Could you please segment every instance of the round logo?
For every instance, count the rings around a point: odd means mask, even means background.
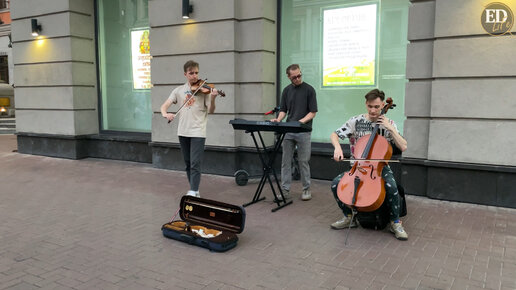
[[[503,35],[511,31],[514,23],[514,16],[510,8],[506,5],[502,3],[498,2],[494,2],[487,5],[483,11],[481,17],[481,22],[483,27],[486,32],[492,35]]]

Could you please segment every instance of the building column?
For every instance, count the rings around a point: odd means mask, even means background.
[[[15,93],[17,117],[16,121],[18,140],[18,152],[75,159],[87,156],[86,142],[84,136],[98,133],[98,123],[95,52],[94,0],[69,0],[65,1],[49,0],[43,2],[35,0],[11,1],[11,6]],[[42,29],[38,37],[31,36],[31,19],[36,19]]]
[[[491,36],[481,26],[481,15],[489,1],[456,0],[452,1],[413,1],[409,13],[409,41],[407,63],[406,115],[405,132],[409,148],[404,154],[402,182],[408,193],[440,199],[516,208],[516,196],[512,193],[516,183],[516,147],[509,145],[516,143],[516,135],[508,132],[516,132],[516,126],[513,109],[516,105],[516,98],[512,97],[515,88],[516,60],[508,55],[514,55],[516,40],[512,35]]]

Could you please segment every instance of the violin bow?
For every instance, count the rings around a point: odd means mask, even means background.
[[[364,161],[383,162],[390,162],[397,163],[402,162],[398,159],[342,159],[337,161],[338,162],[347,162]],[[330,159],[334,160],[333,158]]]
[[[189,98],[186,100],[185,101],[176,112],[176,116],[179,112],[192,97],[195,96],[195,95],[201,88],[206,82],[207,81],[207,77],[206,79],[202,80],[202,82],[197,89],[198,90],[196,90],[191,94],[190,98]],[[167,122],[169,123],[172,121],[170,120]]]

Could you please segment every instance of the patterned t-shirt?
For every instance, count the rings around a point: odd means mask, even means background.
[[[206,137],[206,130],[208,110],[208,105],[210,98],[210,94],[203,94],[198,92],[192,97],[192,92],[188,83],[186,83],[182,86],[180,86],[173,90],[168,99],[169,99],[174,103],[181,105],[186,104],[176,116],[179,120],[178,125],[178,136],[191,137]]]
[[[375,124],[370,121],[366,119],[366,114],[361,114],[351,118],[344,124],[338,129],[334,132],[342,139],[349,138],[350,142],[351,158],[356,160],[356,156],[354,155],[356,142],[362,137],[368,134],[371,134],[373,130]],[[390,143],[394,143],[394,139],[390,131],[386,129],[383,125],[379,126],[378,134],[386,138]],[[388,121],[394,126],[395,130],[399,133],[396,125],[392,119]]]

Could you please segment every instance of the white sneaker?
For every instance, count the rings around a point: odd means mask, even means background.
[[[189,196],[200,197],[199,191],[195,191],[189,190],[186,195]]]
[[[303,192],[301,196],[301,198],[303,201],[307,201],[311,199],[312,197],[310,190],[311,189],[306,189],[304,190],[303,191]]]
[[[354,228],[358,226],[355,219],[353,220],[352,221],[351,216],[344,216],[343,218],[331,224],[331,228],[337,230],[344,229],[350,227],[350,223],[351,224],[351,228]]]
[[[406,240],[408,239],[408,235],[405,231],[401,223],[401,221],[397,223],[396,223],[392,221],[390,223],[390,231],[395,234],[395,237],[399,240]]]

